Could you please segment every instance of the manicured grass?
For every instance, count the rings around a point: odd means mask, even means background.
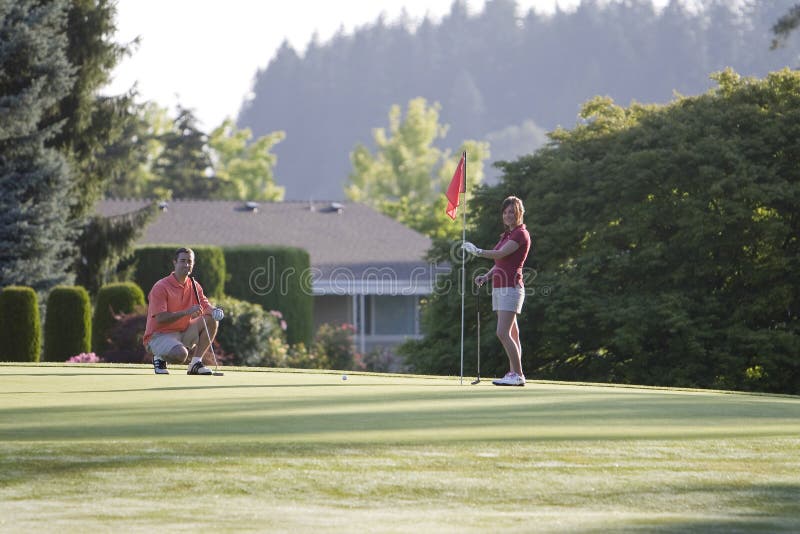
[[[792,532],[800,529],[800,397],[536,382],[524,388],[497,388],[484,381],[475,387],[451,378],[351,374],[342,382],[340,373],[228,370],[223,377],[188,376],[177,367],[170,376],[156,376],[145,366],[61,366],[43,365],[0,365],[0,529],[4,531],[158,531],[381,532],[557,532],[562,531],[645,532]]]

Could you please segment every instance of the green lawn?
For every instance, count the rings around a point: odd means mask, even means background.
[[[170,376],[156,376],[145,366],[0,365],[0,530],[4,532],[174,531],[365,532],[800,532],[800,397],[535,382],[524,388],[496,388],[486,381],[474,387],[453,378],[351,374],[345,382],[339,373],[227,369],[224,377],[187,376],[177,367]]]

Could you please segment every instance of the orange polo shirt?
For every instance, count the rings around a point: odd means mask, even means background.
[[[154,317],[163,312],[178,312],[189,308],[197,303],[191,281],[188,277],[183,285],[175,277],[172,273],[155,283],[148,296],[148,307],[146,327],[143,343],[146,348],[151,338],[154,333],[182,332],[187,329],[191,320],[191,316],[187,315],[173,322],[160,325]],[[195,282],[204,313],[209,313],[213,308],[206,297],[200,284]]]

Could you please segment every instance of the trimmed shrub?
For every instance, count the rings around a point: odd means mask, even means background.
[[[132,282],[106,284],[101,287],[98,293],[95,305],[92,333],[92,347],[94,352],[100,353],[109,347],[108,340],[109,331],[116,321],[115,315],[133,312],[137,306],[145,306],[144,294],[139,286]]]
[[[91,348],[91,340],[92,310],[89,295],[86,289],[80,286],[59,286],[52,289],[48,297],[46,311],[44,334],[44,361],[65,361],[72,356],[83,353],[89,353]]]
[[[37,295],[31,287],[10,286],[3,289],[0,293],[0,360],[5,361],[28,362],[36,362],[40,361],[41,343],[41,326]]]
[[[260,305],[224,296],[215,303],[225,311],[225,318],[220,322],[216,340],[224,353],[230,355],[232,365],[276,367],[281,363],[288,349],[284,332],[281,326],[281,316],[273,312],[266,312]]]
[[[271,247],[259,246],[242,246],[236,247],[224,248],[225,262],[229,275],[225,288],[226,294],[239,299],[259,304],[266,310],[277,310],[281,311],[287,323],[287,341],[291,344],[303,343],[310,347],[313,331],[313,299],[311,289],[310,257],[306,251],[298,248],[278,246]]]
[[[155,283],[172,272],[175,251],[183,245],[159,245],[139,247],[134,251],[134,261],[135,268],[134,281],[148,294]],[[206,296],[213,301],[223,296],[226,277],[226,265],[225,256],[222,249],[216,246],[196,245],[187,246],[195,252],[195,266],[193,270],[193,275],[202,286]]]

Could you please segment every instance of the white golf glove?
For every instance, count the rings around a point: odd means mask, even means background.
[[[478,256],[482,254],[483,250],[477,247],[471,242],[465,241],[462,245],[462,249],[466,252],[473,255]]]
[[[214,308],[212,311],[212,316],[215,321],[221,321],[224,317],[224,313],[222,309],[220,308]]]

